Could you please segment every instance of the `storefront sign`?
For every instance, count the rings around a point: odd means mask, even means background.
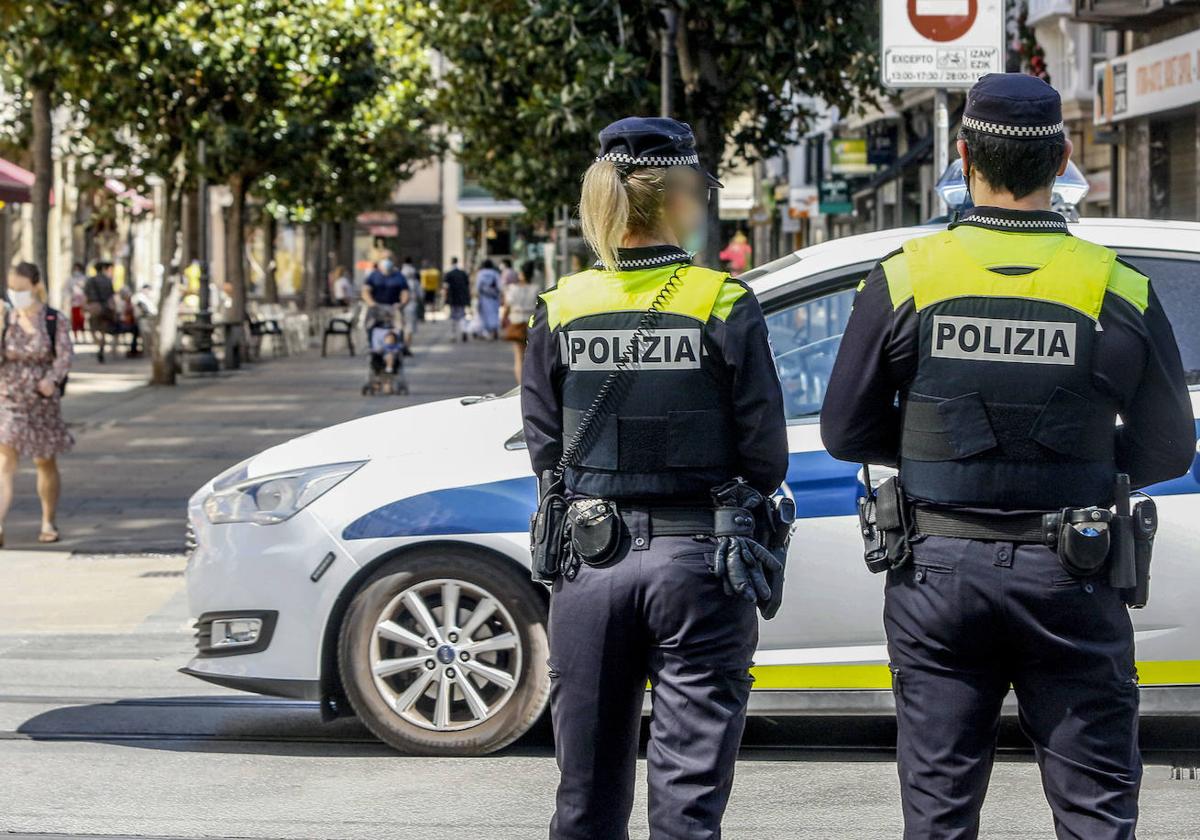
[[[397,214],[392,211],[368,211],[359,214],[357,218],[357,223],[361,225],[377,225],[396,224],[398,220]]]
[[[1097,66],[1096,74],[1094,118],[1097,125],[1155,113],[1200,102],[1200,29],[1130,53]]]
[[[868,127],[867,132],[867,160],[870,164],[878,166],[889,166],[895,161],[898,135],[898,129],[895,123],[887,122],[878,122]]]
[[[807,218],[819,212],[819,194],[816,186],[799,186],[790,188],[788,199],[789,208],[788,217],[795,219]]]
[[[1004,71],[1005,22],[1003,0],[886,0],[880,4],[882,8],[882,83],[889,87],[919,87],[968,88],[985,73]]]
[[[868,163],[867,142],[865,138],[839,138],[830,141],[831,160],[830,171],[835,174],[848,175],[866,175],[873,174],[875,170],[875,165]]]
[[[834,215],[851,213],[853,209],[849,184],[845,179],[831,179],[822,182],[820,188],[819,209],[822,214]]]

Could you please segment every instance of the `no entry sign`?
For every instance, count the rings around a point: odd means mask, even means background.
[[[1004,0],[882,0],[882,82],[887,87],[916,87],[961,88],[970,87],[982,74],[1004,71]]]

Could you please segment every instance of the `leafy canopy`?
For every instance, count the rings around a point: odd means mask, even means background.
[[[430,41],[448,61],[439,109],[458,138],[458,153],[470,174],[499,196],[518,198],[539,216],[577,199],[579,176],[594,156],[597,132],[608,122],[630,114],[657,114],[659,66],[664,6],[663,0],[612,0],[604,3],[564,0],[438,0],[432,3]],[[693,124],[705,163],[715,168],[727,149],[747,159],[771,154],[803,133],[814,98],[846,110],[872,97],[878,75],[874,44],[878,13],[875,4],[827,0],[675,0],[678,21],[673,116]]]

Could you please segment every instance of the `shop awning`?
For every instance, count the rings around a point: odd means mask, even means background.
[[[488,198],[459,198],[457,202],[457,210],[460,214],[470,217],[508,217],[521,215],[525,213],[525,208],[519,201]]]
[[[34,182],[34,173],[0,157],[0,200],[9,203],[28,203],[31,199],[31,189]]]

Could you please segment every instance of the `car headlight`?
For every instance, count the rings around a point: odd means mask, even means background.
[[[245,479],[215,491],[203,501],[203,511],[212,524],[246,522],[267,525],[287,520],[361,467],[366,462],[359,461],[325,465]]]

